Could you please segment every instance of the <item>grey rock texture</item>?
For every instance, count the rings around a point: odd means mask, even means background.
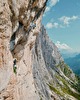
[[[0,0],[0,100],[80,100],[79,88],[78,79],[75,75],[64,62],[56,46],[51,41],[46,33],[46,31],[42,25],[41,24],[42,16],[43,14],[48,0]],[[17,63],[16,62],[17,69],[17,74],[14,73],[13,68],[13,62],[16,57]],[[31,23],[34,23],[35,28],[31,28]]]
[[[38,92],[39,93],[41,98],[43,99],[41,100],[79,100],[77,99],[76,99],[74,95],[71,95],[71,94],[67,92],[70,91],[75,94],[76,92],[76,95],[80,95],[71,85],[77,82],[77,79],[75,75],[69,67],[65,64],[63,59],[60,54],[60,53],[54,43],[53,44],[51,40],[50,40],[48,35],[47,34],[45,29],[43,25],[41,28],[41,31],[37,37],[35,45],[35,47],[33,47],[32,52],[32,59],[33,65],[32,63],[33,71],[33,75],[35,82],[35,87],[37,88]],[[67,88],[70,89],[66,91],[62,91],[65,89]]]
[[[34,85],[34,80],[32,72],[32,62],[31,57],[32,53],[31,50],[34,45],[36,38],[36,37],[40,30],[41,25],[41,21],[43,13],[45,9],[47,0],[0,0],[0,99],[5,100],[39,100],[40,97],[39,96],[37,92],[36,91],[35,93],[36,89]],[[13,68],[13,61],[16,57],[17,61],[17,64],[16,62],[17,68],[17,74],[14,73]],[[36,24],[36,27],[33,29],[30,28],[30,25],[32,22]]]

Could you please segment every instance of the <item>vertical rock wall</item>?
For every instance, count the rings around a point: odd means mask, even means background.
[[[32,71],[32,67],[31,54],[32,56],[31,50],[35,42],[37,34],[39,33],[41,25],[41,20],[43,12],[44,12],[47,0],[0,0],[0,100],[39,100],[40,97],[39,96],[34,85],[34,81]],[[15,57],[17,60],[17,73],[16,75],[13,71],[13,61]],[[31,28],[30,30],[30,26],[31,22],[35,23],[36,27],[33,29]]]

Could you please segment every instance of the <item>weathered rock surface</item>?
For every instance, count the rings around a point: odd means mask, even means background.
[[[44,27],[42,27],[40,32],[38,36],[37,37],[36,41],[35,46],[32,50],[32,57],[33,65],[32,63],[33,69],[33,74],[35,82],[35,87],[37,88],[38,92],[39,93],[41,98],[43,99],[41,100],[76,100],[80,99],[80,93],[72,86],[76,86],[74,85],[79,83],[76,82],[78,82],[76,77],[74,73],[70,69],[64,62],[64,61],[59,52],[57,47],[55,45],[49,38]]]
[[[50,40],[46,33],[46,31],[43,26],[42,28],[41,22],[42,16],[46,6],[47,0],[0,0],[0,100],[80,100],[80,95],[78,90],[71,86],[76,86],[78,83],[77,79],[74,73],[67,67],[62,58],[57,48]],[[14,73],[13,68],[13,61],[15,57],[17,60],[17,64],[16,62],[17,68],[17,74]],[[36,25],[35,29],[30,26],[32,22]]]
[[[45,9],[47,0],[0,0],[0,99],[3,100],[39,100],[39,96],[34,85],[34,80],[32,72],[32,64],[31,57],[32,53],[31,50],[35,42],[36,36],[39,32],[41,24],[41,21],[42,15]],[[17,60],[17,75],[14,74],[13,69],[13,61],[15,57]],[[35,30],[30,28],[30,23],[32,22],[36,24]]]

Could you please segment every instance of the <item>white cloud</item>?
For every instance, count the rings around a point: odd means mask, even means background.
[[[47,23],[46,27],[49,29],[54,28],[58,28],[59,24],[55,22],[56,23],[52,23],[51,22]]]
[[[53,28],[53,24],[51,23],[47,23],[46,27],[49,29]]]
[[[79,18],[80,17],[76,16],[72,16],[72,18],[70,19],[75,20]]]
[[[61,16],[63,17],[59,18],[60,21],[63,22],[64,25],[69,25],[71,21],[74,21],[78,19],[80,17],[76,16],[69,17],[65,16]]]
[[[49,6],[46,7],[45,13],[50,11],[52,7],[56,5],[59,1],[60,0],[50,0],[49,2]]]
[[[59,1],[60,0],[50,0],[50,5],[51,7],[56,5]]]
[[[56,22],[52,22],[55,20],[51,19],[51,21],[47,23],[46,28],[50,29],[53,28],[65,28],[67,25],[68,27],[71,22],[76,20],[80,18],[77,16],[68,17],[66,16],[62,16],[62,17],[58,19],[60,20]],[[62,22],[62,23],[61,24],[61,22]]]
[[[46,12],[50,11],[50,7],[46,7],[45,13]]]
[[[72,50],[72,48],[67,45],[68,44],[62,43],[61,45],[60,41],[56,41],[58,42],[55,44],[60,50]]]
[[[58,28],[59,24],[55,22],[53,25],[54,28]]]

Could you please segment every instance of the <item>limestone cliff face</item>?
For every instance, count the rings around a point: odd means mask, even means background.
[[[80,94],[78,90],[79,86],[78,87],[78,82],[77,78],[70,68],[65,64],[63,59],[60,54],[57,47],[55,45],[49,38],[44,27],[42,25],[41,30],[38,36],[37,37],[35,45],[32,50],[32,59],[33,63],[32,66],[33,70],[31,71],[33,71],[33,75],[35,82],[35,86],[42,99],[43,100],[80,100]]]
[[[76,86],[79,86],[78,81],[78,79],[72,71],[67,67],[62,58],[56,46],[50,40],[47,34],[45,29],[41,24],[41,22],[42,16],[46,6],[47,0],[0,0],[0,100],[80,100],[80,96],[79,91]],[[17,74],[14,73],[13,68],[13,61],[15,57],[17,60],[17,64],[16,62],[17,68]]]
[[[32,54],[31,50],[35,42],[37,34],[39,33],[41,25],[41,21],[43,13],[45,9],[47,0],[0,0],[0,100],[39,100],[40,97],[39,96],[34,85],[34,82],[32,70],[32,62],[31,58]],[[17,73],[15,76],[15,73],[13,71],[13,59],[16,58],[17,60]],[[30,25],[32,23],[34,23],[36,26],[33,30]]]

